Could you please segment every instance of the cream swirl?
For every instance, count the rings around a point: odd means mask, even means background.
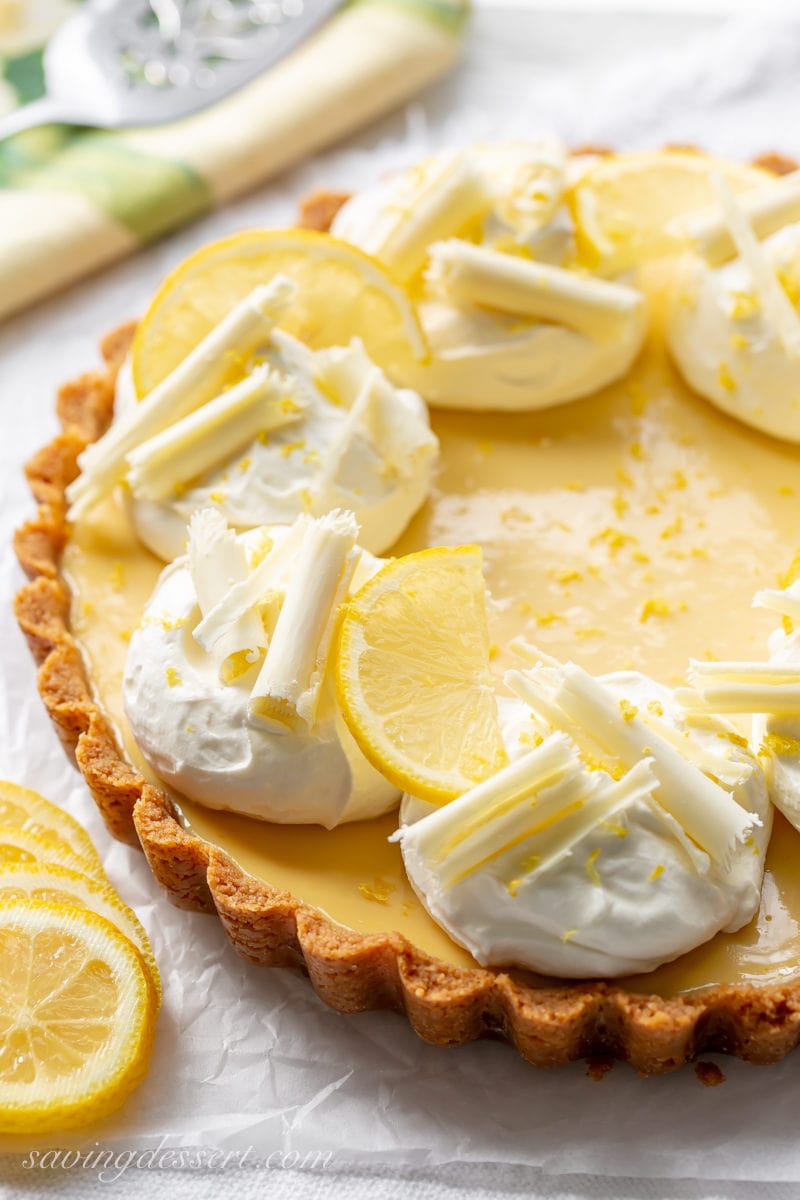
[[[795,828],[800,830],[800,705],[796,712],[779,715],[755,714],[753,728],[753,741],[758,750],[767,776],[771,799],[775,805]],[[769,639],[769,664],[778,667],[793,667],[800,679],[800,629],[787,633],[778,628]],[[796,597],[800,602],[800,588],[794,588]]]
[[[392,546],[427,496],[438,456],[438,443],[430,428],[426,406],[414,391],[394,388],[368,358],[360,342],[315,353],[287,333],[275,328],[257,356],[283,386],[287,398],[298,407],[293,421],[252,438],[231,457],[160,499],[151,499],[135,477],[131,480],[130,511],[137,533],[146,546],[167,562],[184,552],[187,524],[193,512],[213,503],[230,524],[241,530],[291,521],[302,511],[317,516],[339,506],[353,511],[361,527],[360,544],[377,554]],[[124,367],[117,382],[117,404],[123,413],[137,403],[129,369]]]
[[[447,805],[401,828],[398,835],[408,876],[431,916],[483,965],[523,967],[561,977],[617,976],[649,971],[706,941],[721,930],[734,931],[745,924],[757,909],[771,814],[763,773],[724,722],[710,721],[702,728],[688,726],[670,690],[635,672],[609,674],[594,682],[618,709],[620,747],[639,734],[653,745],[623,774],[595,761],[587,766],[586,728],[572,727],[578,742],[540,717],[526,716],[542,743],[520,758],[520,712],[506,711],[503,725],[512,764],[496,777]],[[736,834],[727,845],[711,846],[715,833],[709,827],[706,848],[697,841],[698,828],[690,835],[665,792],[665,745],[681,760],[680,777],[695,785],[687,804],[703,806],[705,792],[716,787],[719,810]],[[419,802],[404,801],[402,812],[407,821],[421,815]],[[729,782],[715,786],[707,776],[714,763]]]
[[[248,641],[247,620],[255,614],[256,641],[263,625],[271,649],[279,637],[274,609],[287,609],[292,572],[298,568],[295,554],[277,570],[262,607],[238,614],[239,624],[223,621],[214,649],[236,646],[229,638],[239,629],[244,639],[231,659],[239,665],[221,682],[222,655],[205,651],[197,637],[203,614],[198,593],[198,573],[204,569],[184,556],[163,571],[130,644],[123,684],[125,711],[135,740],[146,761],[166,784],[198,803],[278,823],[317,823],[330,828],[342,823],[380,815],[395,806],[400,794],[363,757],[339,713],[330,672],[321,664],[312,710],[306,709],[307,719],[283,726],[264,717],[252,700],[256,692],[276,692],[275,687],[257,687],[265,672],[264,648],[241,649]],[[278,556],[298,530],[279,527],[239,535],[226,549],[244,550],[248,564],[245,583],[263,563],[265,547]],[[357,554],[348,587],[356,589],[380,568],[382,562],[365,551]],[[226,550],[210,562],[205,580],[226,574]],[[228,601],[215,605],[211,595],[205,616],[213,622]],[[295,654],[303,626],[290,632],[288,653]],[[314,586],[300,580],[307,607],[314,602]],[[319,533],[320,522],[307,522],[308,531]]]
[[[715,268],[698,256],[687,257],[671,303],[667,326],[667,340],[672,355],[687,383],[724,412],[764,432],[791,441],[800,441],[800,356],[786,345],[779,325],[756,285],[750,266],[741,257]],[[800,222],[781,228],[760,244],[763,259],[789,302],[796,308],[800,292]]]
[[[535,410],[591,394],[626,373],[641,347],[647,318],[641,293],[623,284],[595,280],[569,268],[575,255],[572,221],[563,199],[571,168],[563,146],[545,138],[436,154],[416,167],[385,178],[348,201],[335,217],[331,231],[385,261],[417,291],[419,315],[431,350],[430,361],[410,364],[402,382],[418,390],[430,403],[444,407],[514,411]],[[479,244],[487,252],[486,269],[502,274],[512,264],[526,275],[527,302],[505,299],[510,292],[495,287],[485,298],[479,286],[468,295],[455,293],[442,273],[431,268],[431,249],[448,238]],[[602,314],[604,293],[625,300],[612,319],[589,328],[552,309],[548,302],[561,281],[578,289],[590,283]],[[536,278],[534,264],[547,269],[547,279]]]

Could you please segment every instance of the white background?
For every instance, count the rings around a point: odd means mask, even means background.
[[[668,1078],[643,1080],[621,1065],[599,1084],[587,1079],[580,1064],[550,1075],[526,1067],[509,1047],[488,1042],[451,1051],[424,1046],[394,1013],[344,1018],[324,1009],[304,980],[288,972],[257,971],[236,960],[213,918],[177,913],[168,906],[136,853],[111,841],[44,717],[34,688],[32,665],[5,603],[0,614],[0,774],[38,788],[82,818],[106,858],[111,879],[148,925],[168,985],[151,1076],[115,1121],[85,1137],[120,1152],[157,1146],[165,1133],[171,1145],[223,1146],[262,1159],[272,1150],[333,1151],[333,1162],[322,1172],[241,1169],[228,1174],[131,1168],[113,1182],[84,1169],[37,1171],[6,1158],[0,1164],[14,1195],[76,1195],[107,1186],[120,1195],[155,1195],[158,1188],[198,1200],[234,1186],[240,1195],[389,1197],[535,1195],[559,1197],[752,1197],[775,1198],[800,1197],[800,1150],[796,1145],[797,1061],[762,1070],[719,1059],[728,1080],[722,1088],[703,1089],[689,1069]],[[601,141],[627,148],[687,141],[739,157],[773,148],[800,155],[800,27],[793,4],[692,3],[618,4],[612,14],[602,2],[480,6],[462,71],[399,114],[258,193],[0,329],[0,586],[8,599],[22,580],[7,548],[12,529],[32,510],[20,473],[20,463],[56,431],[51,399],[58,382],[95,363],[98,334],[140,310],[162,274],[197,245],[245,225],[289,222],[298,196],[314,185],[358,186],[392,163],[411,159],[430,145],[551,129],[570,142]]]

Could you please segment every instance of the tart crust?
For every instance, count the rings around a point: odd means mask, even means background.
[[[63,430],[26,465],[26,474],[39,510],[15,535],[15,551],[29,582],[16,594],[15,613],[38,667],[38,689],[63,746],[81,772],[112,835],[143,849],[154,875],[177,907],[217,913],[237,953],[255,965],[300,967],[325,1003],[343,1014],[384,1008],[404,1012],[419,1037],[438,1045],[461,1044],[487,1035],[508,1039],[528,1062],[546,1068],[578,1059],[622,1058],[643,1073],[667,1073],[700,1054],[720,1051],[760,1065],[779,1061],[800,1042],[800,983],[780,986],[722,985],[670,998],[630,992],[612,983],[593,981],[535,987],[522,972],[456,967],[425,954],[398,933],[363,935],[341,926],[317,910],[243,872],[226,853],[183,828],[167,794],[146,782],[125,759],[110,723],[94,699],[81,652],[69,626],[70,591],[60,571],[60,557],[67,540],[65,488],[79,472],[76,459],[85,446],[100,437],[112,419],[116,378],[136,327],[129,322],[101,342],[104,368],[84,374],[60,389],[56,408]],[[302,224],[325,230],[347,195],[320,191],[302,204]],[[787,168],[773,160],[763,164],[778,172]]]

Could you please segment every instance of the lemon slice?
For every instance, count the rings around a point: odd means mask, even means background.
[[[87,876],[101,884],[108,884],[108,880],[96,855],[91,859],[75,854],[68,842],[54,833],[46,838],[12,826],[0,826],[0,866],[7,864],[32,864],[36,863],[60,865]]]
[[[336,667],[337,696],[347,723],[363,754],[385,776],[403,790],[435,803],[445,803],[497,771],[507,760],[498,722],[497,706],[489,666],[489,639],[481,549],[475,546],[430,549],[391,561],[345,604]]]
[[[52,864],[34,863],[0,865],[0,902],[29,899],[89,909],[110,921],[128,938],[140,953],[151,975],[154,987],[160,999],[162,991],[160,975],[147,933],[135,913],[120,898],[110,885],[103,885],[73,870]]]
[[[347,345],[354,336],[361,337],[371,358],[395,377],[403,374],[403,365],[426,354],[425,340],[413,305],[404,289],[379,262],[350,244],[325,234],[309,230],[248,230],[204,247],[184,261],[163,283],[139,326],[132,347],[132,369],[136,390],[140,398],[152,391],[221,320],[258,285],[268,283],[276,274],[286,275],[298,285],[298,296],[280,325],[313,348]]]
[[[88,834],[72,816],[34,791],[8,781],[0,781],[0,827],[16,828],[35,835],[45,841],[63,849],[65,844],[71,853],[94,864],[102,879],[103,873],[102,863]]]
[[[128,939],[106,919],[87,910],[39,901],[13,901],[0,904],[0,1087],[0,1132],[54,1132],[99,1120],[115,1110],[147,1073],[158,1005],[142,959]]]
[[[711,182],[713,172],[720,172],[736,193],[761,186],[775,177],[762,168],[718,159],[698,152],[666,151],[616,155],[603,159],[580,178],[565,196],[575,222],[579,261],[582,265],[606,275],[612,275],[632,268],[648,259],[681,248],[666,231],[667,223],[678,216],[715,204],[716,199]]]

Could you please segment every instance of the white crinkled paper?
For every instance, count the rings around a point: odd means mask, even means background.
[[[796,1120],[797,1057],[766,1069],[719,1058],[728,1081],[721,1088],[702,1088],[690,1067],[668,1077],[642,1079],[620,1064],[599,1083],[587,1078],[582,1063],[547,1074],[526,1066],[509,1046],[489,1041],[450,1050],[420,1043],[402,1017],[386,1012],[344,1018],[327,1009],[297,973],[250,967],[235,956],[215,918],[174,910],[151,877],[141,855],[109,838],[82,782],[67,761],[36,697],[33,664],[10,613],[10,598],[22,580],[9,548],[11,532],[33,509],[20,472],[21,461],[56,432],[52,403],[55,384],[96,363],[96,337],[141,310],[162,274],[197,245],[246,225],[289,222],[297,199],[310,186],[354,186],[434,145],[555,129],[570,143],[600,142],[628,148],[687,141],[739,157],[775,148],[800,155],[800,20],[701,17],[533,11],[500,7],[479,11],[465,67],[457,77],[434,88],[411,109],[254,196],[0,329],[1,608],[0,774],[39,789],[83,820],[104,857],[110,878],[150,931],[164,977],[165,998],[150,1076],[115,1119],[79,1134],[50,1139],[52,1144],[127,1148],[219,1146],[263,1161],[272,1150],[294,1150],[302,1157],[332,1151],[337,1165],[372,1162],[420,1165],[458,1160],[525,1162],[555,1172],[664,1177],[800,1181]],[[0,1138],[0,1150],[29,1150],[31,1139]]]

